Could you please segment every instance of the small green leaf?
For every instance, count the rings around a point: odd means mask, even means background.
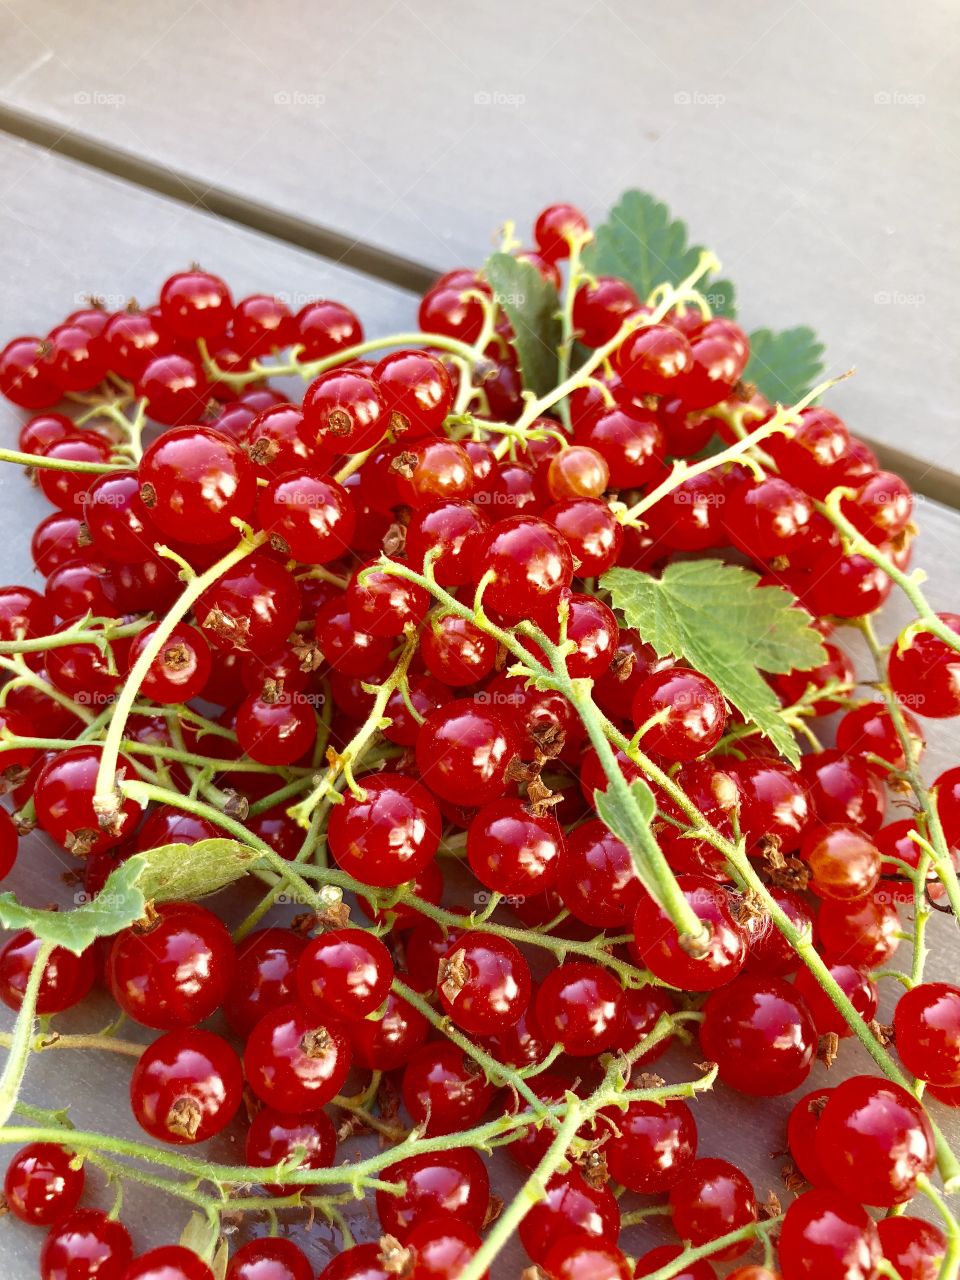
[[[768,329],[760,329],[750,335],[751,355],[744,377],[745,381],[753,383],[772,402],[791,406],[804,397],[817,383],[824,369],[822,358],[825,349],[812,329],[802,326],[776,333]]]
[[[0,894],[0,924],[9,929],[29,929],[34,935],[79,955],[99,937],[112,936],[144,917],[147,902],[192,900],[218,891],[244,874],[259,858],[257,851],[231,839],[211,838],[192,845],[173,844],[146,851],[124,861],[108,877],[102,890],[94,897],[78,895],[78,905],[71,911],[54,911],[25,907],[10,893]]]
[[[79,955],[99,937],[111,936],[134,923],[144,915],[145,898],[137,883],[143,870],[139,855],[124,863],[111,873],[101,893],[92,898],[82,893],[77,895],[78,906],[68,911],[54,911],[28,908],[19,903],[11,892],[0,895],[0,922],[5,928],[30,930],[34,935]]]
[[[240,878],[260,857],[257,851],[235,840],[219,837],[200,841],[192,845],[172,844],[151,850],[136,857],[147,860],[139,887],[149,901],[194,900],[216,892]]]
[[[493,291],[497,304],[506,314],[514,331],[512,342],[518,357],[524,388],[541,397],[556,385],[558,366],[558,347],[561,339],[560,304],[556,289],[542,277],[535,267],[506,253],[495,253],[488,258],[484,267],[484,273]]]
[[[645,192],[629,190],[611,211],[606,222],[595,229],[595,241],[586,248],[583,256],[584,266],[595,275],[616,275],[630,283],[642,299],[646,299],[655,287],[665,282],[676,285],[696,268],[703,247],[688,244],[688,231],[685,223],[672,217],[666,205]],[[734,287],[730,281],[707,278],[697,287],[705,296],[714,314],[732,316],[736,315]]]
[[[619,806],[615,794],[608,790],[594,790],[594,800],[596,811],[601,820],[622,839],[626,839],[620,833],[620,829],[625,825],[619,814]],[[650,787],[641,779],[635,779],[629,786],[633,802],[633,806],[644,824],[649,827],[656,813],[656,802]]]
[[[812,669],[827,660],[820,635],[809,625],[809,614],[794,607],[795,597],[781,586],[758,586],[759,576],[748,569],[709,559],[669,564],[659,579],[630,569],[612,569],[601,578],[601,586],[610,592],[614,605],[661,657],[671,656],[684,661],[713,680],[727,700],[768,737],[783,755],[796,764],[800,752],[792,732],[781,716],[779,700],[760,673]]]
[[[208,1261],[216,1250],[220,1238],[219,1227],[204,1214],[193,1212],[180,1236],[179,1245],[190,1250],[203,1260]]]

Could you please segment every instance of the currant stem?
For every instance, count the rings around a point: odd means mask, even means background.
[[[41,942],[34,960],[11,1038],[9,1051],[0,1080],[0,1126],[4,1125],[9,1118],[17,1101],[26,1070],[35,1029],[36,1007],[45,970],[54,948],[53,943]]]
[[[0,462],[11,462],[25,467],[85,473],[96,475],[127,469],[126,465],[122,463],[98,462],[52,458],[41,455],[0,448]]]
[[[244,535],[238,545],[202,574],[196,576],[187,585],[177,601],[156,625],[156,629],[140,653],[124,684],[115,704],[101,756],[92,805],[102,824],[108,827],[116,820],[119,810],[115,788],[117,762],[128,716],[149,671],[176,626],[186,615],[202,594],[230,569],[251,554],[267,540],[267,534],[262,532],[251,536]]]

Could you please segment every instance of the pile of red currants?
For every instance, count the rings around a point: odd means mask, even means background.
[[[30,414],[8,459],[29,466],[53,511],[35,528],[31,552],[45,587],[0,587],[0,768],[12,810],[0,809],[0,877],[13,872],[21,836],[36,828],[75,859],[80,902],[95,902],[128,861],[178,844],[215,859],[222,837],[252,848],[262,900],[232,935],[211,904],[160,900],[78,953],[22,929],[0,951],[0,999],[26,1019],[55,1017],[105,986],[127,1020],[160,1033],[146,1047],[106,1035],[82,1036],[87,1051],[131,1054],[130,1105],[150,1144],[101,1145],[29,1112],[33,1135],[6,1171],[5,1206],[20,1220],[46,1228],[41,1280],[313,1280],[314,1266],[286,1234],[256,1234],[228,1257],[217,1236],[135,1253],[119,1214],[81,1206],[86,1171],[157,1179],[216,1224],[227,1211],[267,1228],[271,1211],[318,1211],[344,1235],[320,1280],[471,1280],[508,1275],[500,1250],[518,1237],[539,1280],[708,1280],[733,1259],[735,1280],[957,1279],[960,1231],[932,1177],[960,1186],[960,1168],[935,1126],[937,1105],[960,1106],[960,987],[923,980],[923,931],[930,911],[960,906],[953,851],[960,846],[960,767],[923,783],[921,720],[960,715],[960,617],[923,608],[888,651],[869,622],[909,566],[913,495],[829,409],[810,404],[784,416],[748,380],[749,338],[687,286],[641,299],[627,280],[586,274],[579,258],[592,233],[575,208],[544,209],[522,261],[558,291],[568,361],[547,396],[525,388],[520,330],[480,270],[450,271],[420,301],[418,343],[366,338],[358,318],[340,302],[312,301],[296,314],[275,296],[233,299],[225,282],[198,268],[170,277],[149,309],[75,311],[44,338],[18,337],[0,353],[0,392]],[[629,627],[601,581],[615,565],[649,576],[691,556],[739,564],[787,591],[825,641],[823,664],[768,678],[805,752],[798,766],[783,758],[715,681]],[[785,1213],[728,1160],[700,1154],[691,1098],[715,1084],[758,1099],[801,1091],[857,1035],[882,1072],[804,1091],[789,1114]],[[602,799],[651,788],[654,859],[610,829]],[[877,1024],[878,985],[905,935],[916,950],[889,1028]],[[183,1155],[220,1133],[243,1134],[244,1158],[234,1172]],[[504,1205],[491,1187],[488,1155],[502,1145],[528,1184]],[[879,670],[858,674],[836,635],[845,624],[865,634]],[[637,1224],[666,1219],[676,1240],[636,1257]],[[376,1211],[357,1244],[340,1206],[365,1194]],[[672,1042],[690,1067],[675,1085],[648,1071]],[[920,1193],[942,1212],[943,1228],[901,1209]],[[288,373],[308,382],[300,404],[269,383]],[[907,793],[914,803],[897,818],[887,797]],[[266,915],[282,892],[298,909]]]

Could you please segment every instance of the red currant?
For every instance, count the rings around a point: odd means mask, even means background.
[[[332,809],[328,826],[329,848],[338,866],[364,883],[381,887],[398,885],[415,878],[433,858],[439,845],[441,826],[440,815],[433,797],[417,782],[400,774],[383,773],[362,777],[358,782],[365,795],[363,801],[350,794]]]
[[[327,300],[317,300],[306,304],[297,314],[295,320],[297,339],[303,348],[300,358],[306,361],[324,359],[350,347],[361,344],[363,340],[363,329],[359,318],[347,307],[339,302]]]
[[[22,1221],[31,1225],[48,1225],[64,1217],[75,1209],[83,1191],[85,1176],[83,1165],[74,1168],[75,1154],[56,1144],[35,1142],[15,1152],[7,1168],[4,1183],[5,1207]]]
[[[376,1194],[377,1213],[383,1230],[404,1239],[409,1231],[420,1223],[448,1215],[456,1218],[475,1230],[483,1227],[489,1204],[489,1178],[486,1166],[475,1150],[463,1147],[453,1147],[449,1150],[428,1154],[414,1154],[388,1167],[382,1174],[385,1181],[406,1184],[400,1196],[380,1190]]]
[[[876,1267],[882,1257],[880,1239],[875,1223],[857,1202],[834,1190],[815,1189],[800,1196],[789,1206],[781,1230],[778,1251],[783,1280],[872,1280],[877,1274]]]
[[[41,1250],[39,1267],[41,1280],[125,1280],[133,1254],[132,1243],[129,1233],[121,1223],[110,1218],[103,1211],[92,1209],[79,1209],[57,1222],[47,1236]]]
[[[374,377],[358,369],[345,368],[341,370],[332,370],[320,376],[307,388],[302,405],[304,427],[309,437],[334,453],[359,453],[379,443],[390,423],[390,416],[383,396]]]
[[[475,875],[487,888],[510,897],[533,894],[549,888],[555,880],[564,854],[564,840],[555,818],[535,814],[518,799],[505,798],[481,807],[468,830],[466,850],[468,862]]]
[[[452,942],[440,965],[437,980],[441,1005],[457,1026],[472,1035],[489,1035],[520,1020],[530,1002],[531,982],[529,966],[517,947],[506,938],[480,931],[472,931]]]
[[[906,1068],[920,1078],[936,1085],[947,1086],[960,1085],[960,988],[941,982],[923,982],[900,996],[894,1015],[894,1024],[897,1048]]]
[[[265,1237],[251,1240],[237,1251],[230,1260],[224,1280],[314,1280],[314,1271],[304,1252],[289,1239],[282,1237]]]
[[[138,1061],[131,1078],[130,1093],[134,1115],[143,1129],[158,1140],[176,1144],[189,1144],[204,1141],[222,1131],[235,1116],[242,1100],[243,1076],[240,1061],[232,1047],[219,1036],[204,1030],[169,1031],[148,1046]]]
[[[296,967],[305,944],[304,940],[290,930],[279,928],[268,928],[252,932],[237,948],[234,979],[224,997],[224,1012],[231,1029],[239,1036],[245,1038],[259,1019],[272,1008],[292,1001],[296,994]]]
[[[309,1011],[321,1018],[337,1018],[350,1021],[367,1017],[382,1005],[390,988],[394,973],[392,961],[385,945],[372,934],[360,929],[346,928],[326,933],[308,943],[300,956],[297,967],[296,985],[300,1000]]]
[[[818,1039],[813,1019],[803,999],[792,985],[778,978],[757,974],[744,974],[712,994],[705,1007],[705,1017],[700,1029],[701,1044],[707,1056],[718,1064],[720,1078],[734,1089],[750,1096],[777,1096],[791,1092],[805,1081],[813,1065]]]
[[[547,975],[536,994],[536,1015],[538,1023],[552,1041],[562,1043],[567,1054],[577,1057],[595,1056],[611,1047],[619,1032],[622,1018],[623,991],[618,981],[609,971],[588,962],[568,961]]]
[[[703,876],[681,875],[678,881],[685,898],[710,933],[704,954],[691,953],[684,948],[677,932],[668,916],[646,892],[641,892],[633,922],[634,945],[643,965],[663,981],[686,990],[711,990],[730,982],[742,969],[748,953],[744,931],[735,921],[731,913],[729,897],[720,886]]]
[[[520,743],[516,733],[499,711],[468,699],[460,699],[447,704],[430,713],[422,725],[416,746],[416,760],[421,775],[436,795],[455,804],[481,805],[501,797],[507,786],[507,769],[512,759],[520,754]]]
[[[344,1032],[334,1024],[324,1024],[298,1005],[288,1004],[277,1008],[266,1014],[254,1027],[248,1038],[244,1056],[245,1073],[251,1088],[261,1100],[277,1110],[296,1114],[322,1106],[336,1095],[349,1071],[351,1055],[349,1042]]]
[[[522,1244],[533,1261],[543,1264],[554,1242],[575,1230],[604,1243],[615,1244],[620,1231],[620,1211],[616,1200],[611,1191],[604,1187],[596,1188],[587,1183],[579,1172],[574,1169],[565,1174],[555,1174],[546,1182],[544,1198],[536,1202],[521,1221],[518,1232]]]
[[[160,310],[165,323],[173,334],[182,339],[213,339],[223,335],[232,317],[232,300],[228,287],[219,277],[200,270],[192,270],[172,275],[163,285],[160,295]]]
[[[266,1107],[258,1111],[252,1120],[246,1137],[245,1158],[250,1165],[272,1169],[295,1155],[299,1155],[298,1168],[309,1170],[329,1167],[333,1162],[337,1147],[337,1137],[333,1122],[325,1111],[299,1112],[291,1115]],[[294,1185],[288,1181],[281,1184],[266,1184],[265,1188],[270,1195],[281,1197],[299,1193],[310,1194],[310,1185]]]
[[[670,1191],[669,1200],[671,1218],[677,1235],[695,1246],[699,1246],[757,1221],[758,1213],[756,1198],[750,1182],[740,1170],[722,1159],[707,1158],[694,1161],[683,1177]],[[749,1239],[718,1251],[710,1256],[724,1260],[738,1257],[750,1247]]]
[[[471,1059],[466,1058],[462,1050],[450,1041],[428,1043],[416,1050],[410,1058],[403,1075],[402,1094],[404,1105],[416,1124],[423,1126],[427,1135],[432,1136],[466,1130],[477,1124],[485,1113],[493,1097],[493,1089]]]

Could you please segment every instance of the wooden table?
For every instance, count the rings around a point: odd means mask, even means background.
[[[44,331],[91,292],[118,306],[130,296],[152,300],[164,276],[194,259],[223,275],[238,294],[263,288],[299,300],[338,296],[359,311],[371,333],[410,327],[419,290],[439,269],[483,260],[498,222],[514,217],[524,236],[542,204],[571,198],[598,220],[625,186],[640,186],[665,199],[720,256],[738,288],[745,326],[811,324],[825,341],[832,372],[856,365],[858,375],[831,393],[830,402],[919,491],[917,560],[931,570],[930,595],[939,608],[957,607],[960,482],[955,233],[960,11],[947,0],[930,0],[918,17],[890,0],[774,0],[763,6],[732,0],[723,6],[643,6],[620,0],[521,5],[489,0],[465,23],[462,9],[434,0],[372,0],[351,6],[182,0],[138,8],[104,0],[8,0],[0,11],[0,335]],[[70,1096],[76,1119],[139,1137],[123,1101],[129,1067],[121,1060],[48,1054],[31,1067],[29,1097]],[[697,1103],[704,1153],[744,1158],[761,1194],[778,1183],[768,1124],[755,1125],[750,1104],[721,1089]],[[44,503],[11,467],[0,470],[0,577],[30,583],[29,536]],[[66,901],[59,879],[64,856],[35,834],[6,887]],[[176,1238],[181,1209],[133,1194],[124,1210],[139,1245]],[[8,1218],[0,1227],[0,1273],[13,1278],[35,1275],[38,1235]],[[957,760],[960,731],[930,722],[929,777]],[[958,954],[948,921],[936,920],[931,973],[956,978]],[[860,1050],[846,1046],[831,1081],[867,1065]],[[883,632],[889,638],[911,613],[897,600],[884,611]],[[318,1228],[309,1242],[318,1267],[332,1243]],[[658,1239],[653,1229],[627,1238],[636,1251]],[[11,441],[18,415],[3,407],[4,439]],[[497,1278],[519,1275],[520,1256],[504,1262]],[[788,1100],[763,1109],[787,1114]]]

